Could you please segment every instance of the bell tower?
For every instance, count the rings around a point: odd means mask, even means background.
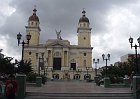
[[[78,36],[78,46],[81,47],[91,47],[91,31],[92,27],[91,29],[89,25],[90,25],[89,19],[86,17],[85,12],[86,14],[86,12],[83,8],[82,14],[83,14],[81,18],[80,17],[77,30]]]
[[[39,24],[40,24],[38,16],[36,14],[36,10],[37,12],[36,8],[34,9],[33,10],[33,15],[30,16],[28,20],[28,26],[24,26],[26,27],[26,34],[30,34],[31,35],[31,39],[29,43],[29,45],[39,45],[39,39],[41,28],[40,30]]]

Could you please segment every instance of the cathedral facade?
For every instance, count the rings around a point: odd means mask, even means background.
[[[39,43],[40,35],[41,35],[40,31],[41,31],[39,24],[40,24],[39,19],[39,18],[36,14],[36,9],[33,10],[33,15],[30,16],[28,20],[28,24],[26,27],[26,34],[30,34],[31,35],[31,39],[29,43],[29,46],[25,46],[24,51],[24,60],[31,60],[32,66],[34,72],[39,74],[40,75],[42,74],[47,76],[47,78],[52,79],[73,80],[79,80],[94,79],[95,73],[93,72],[95,72],[92,67],[92,51],[93,47],[91,47],[91,31],[89,19],[86,17],[85,12],[86,14],[85,10],[82,11],[82,15],[79,21],[77,29],[77,36],[78,44],[76,45],[71,45],[69,41],[61,38],[61,31],[56,31],[57,38],[53,39],[50,39],[46,40],[46,43],[42,44]]]

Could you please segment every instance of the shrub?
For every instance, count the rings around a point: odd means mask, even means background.
[[[36,82],[36,77],[39,75],[35,73],[30,73],[27,75],[27,79],[25,79],[29,82]]]

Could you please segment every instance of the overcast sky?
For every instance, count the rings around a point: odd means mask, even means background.
[[[37,14],[40,20],[41,35],[40,36],[40,43],[44,43],[49,39],[56,39],[55,29],[60,30],[61,28],[61,34],[63,39],[69,40],[72,44],[77,45],[77,28],[79,19],[82,15],[83,8],[85,8],[86,14],[90,21],[90,26],[92,29],[92,33],[91,42],[93,49],[93,58],[97,59],[98,58],[100,59],[100,63],[98,67],[106,64],[102,61],[102,56],[103,52],[106,56],[109,52],[111,55],[111,59],[109,64],[114,64],[114,62],[120,61],[120,57],[126,54],[131,53],[135,53],[133,48],[131,51],[130,45],[128,41],[130,34],[134,39],[137,44],[137,39],[140,35],[140,0],[1,0],[0,5],[0,48],[2,48],[5,55],[13,57],[19,59],[21,58],[21,46],[18,48],[16,36],[18,32],[21,32],[24,36],[26,31],[25,27],[27,24],[29,16],[31,16],[33,12],[34,7],[36,4]],[[140,51],[138,48],[138,52]]]

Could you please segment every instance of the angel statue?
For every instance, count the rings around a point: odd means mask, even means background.
[[[60,40],[61,36],[61,30],[58,32],[56,29],[55,32],[56,30],[57,40]]]

